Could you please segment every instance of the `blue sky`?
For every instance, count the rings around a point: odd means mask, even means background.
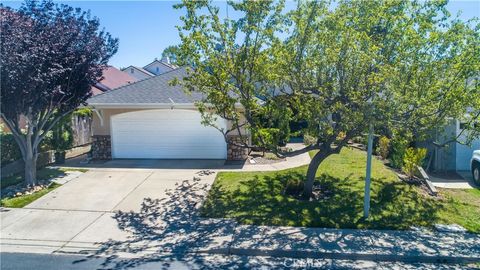
[[[118,53],[110,59],[110,64],[117,67],[126,67],[130,65],[143,66],[149,63],[155,58],[160,58],[163,49],[170,45],[178,44],[180,41],[177,30],[175,26],[181,24],[179,17],[183,14],[182,11],[173,9],[174,1],[62,1],[74,7],[79,7],[85,10],[91,10],[92,15],[99,17],[102,26],[115,37],[119,38],[120,41]],[[475,17],[480,17],[480,0],[460,1],[451,1],[448,5],[449,12],[454,15],[461,11],[461,18],[466,20]],[[2,1],[6,6],[18,7],[22,3],[19,1]],[[224,13],[226,4],[222,1],[216,2]],[[287,8],[293,7],[294,2],[287,2]]]

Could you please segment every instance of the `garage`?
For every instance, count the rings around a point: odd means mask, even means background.
[[[166,109],[160,109],[156,110],[144,110],[129,112],[111,116],[111,136],[112,158],[139,159],[227,159],[227,147],[223,135],[215,128],[201,124],[201,115],[197,110]],[[221,128],[226,128],[226,122],[219,117],[217,126]]]

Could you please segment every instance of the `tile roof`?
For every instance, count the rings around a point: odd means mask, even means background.
[[[91,91],[94,96],[118,87],[137,81],[137,79],[122,71],[112,66],[107,66],[103,71],[102,75],[103,79],[96,84],[96,85],[92,87]]]
[[[173,103],[193,104],[194,102],[202,100],[203,95],[197,92],[193,92],[190,94],[185,93],[181,85],[171,86],[170,82],[176,78],[180,80],[184,78],[187,74],[185,68],[183,67],[165,73],[129,84],[93,97],[87,100],[87,103],[91,105],[100,104],[120,105],[121,104],[150,104],[161,103],[165,104],[175,102]]]

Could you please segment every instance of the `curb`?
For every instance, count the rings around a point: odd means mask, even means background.
[[[308,258],[319,259],[353,260],[382,261],[417,263],[433,263],[456,264],[473,263],[480,262],[480,257],[474,257],[439,255],[405,255],[383,254],[352,253],[323,252],[313,251],[285,250],[268,250],[250,249],[230,248],[228,255],[255,256],[282,257],[296,258],[300,258],[304,259]]]

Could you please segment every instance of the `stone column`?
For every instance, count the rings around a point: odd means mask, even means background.
[[[105,160],[112,159],[111,152],[111,139],[110,135],[95,135],[91,137],[93,138],[93,140],[91,148],[92,158],[94,159]]]
[[[228,136],[227,153],[227,160],[235,161],[242,160],[246,160],[248,155],[248,151],[247,149],[234,144],[233,143],[241,144],[242,143],[242,139],[240,136],[236,135],[231,135],[229,136]]]

